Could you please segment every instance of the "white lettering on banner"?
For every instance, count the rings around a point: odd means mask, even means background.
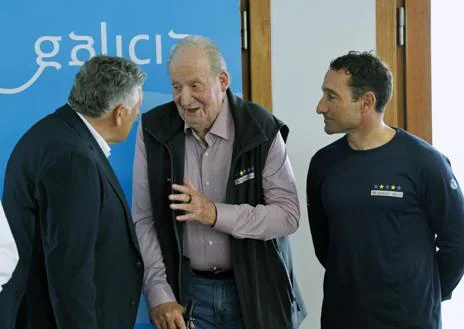
[[[69,65],[72,66],[81,66],[86,61],[82,61],[78,60],[77,56],[77,52],[80,50],[87,50],[89,54],[90,55],[86,58],[90,58],[96,55],[95,49],[93,47],[94,43],[94,39],[92,37],[83,35],[84,36],[77,35],[73,32],[72,31],[69,35],[69,36],[71,40],[80,41],[85,41],[88,43],[84,44],[78,45],[72,48],[70,58],[71,56],[71,61],[69,61]]]
[[[34,42],[34,47],[38,69],[30,79],[19,87],[9,89],[7,88],[0,88],[0,94],[17,94],[22,92],[34,84],[42,74],[46,68],[52,67],[59,71],[62,66],[60,62],[52,60],[60,51],[60,43],[64,38],[61,36],[41,36]],[[89,35],[79,35],[73,31],[69,33],[69,39],[79,43],[72,48],[70,56],[69,66],[80,66],[87,60],[96,55],[96,51],[94,47],[95,39]],[[138,44],[150,41],[150,35],[146,34],[138,34],[131,38],[128,45],[129,58],[135,63],[139,65],[147,65],[151,63],[151,58],[140,58],[136,52]],[[101,54],[108,55],[108,43],[107,22],[100,22],[100,36]],[[158,65],[162,64],[162,36],[159,34],[155,34],[155,61]],[[122,57],[123,49],[123,40],[121,35],[116,35],[115,40],[116,56]],[[168,34],[169,38],[174,39],[182,39],[188,36],[188,34],[179,34],[171,30]],[[43,51],[42,46],[47,43],[51,43],[52,50],[47,52]],[[80,59],[78,55],[81,55]]]
[[[107,27],[106,22],[101,22],[100,26],[101,42],[101,52],[103,55],[107,55],[108,54],[107,43]]]
[[[156,54],[156,64],[162,64],[162,53],[161,51],[157,51]],[[156,35],[155,37],[156,43],[156,49],[161,49],[161,37],[160,35]]]
[[[39,66],[44,68],[49,66],[54,67],[58,70],[61,68],[61,64],[57,62],[46,62],[42,60],[45,58],[50,58],[55,56],[59,53],[60,49],[60,45],[59,41],[63,40],[61,36],[42,36],[35,41],[34,48],[35,52],[37,56],[36,62]],[[52,51],[48,53],[43,52],[41,46],[44,41],[48,41],[52,43],[53,47]]]
[[[133,38],[130,42],[129,47],[129,56],[136,64],[141,65],[145,65],[150,63],[150,59],[143,59],[143,60],[138,58],[135,51],[135,47],[138,41],[141,40],[149,40],[149,35],[144,34],[142,35],[138,35]],[[158,52],[158,49],[155,51]]]
[[[121,57],[122,55],[122,37],[121,35],[117,35],[116,38],[116,56],[117,56]]]
[[[178,34],[171,30],[168,34],[169,37],[173,39],[182,39],[188,36],[188,34]]]

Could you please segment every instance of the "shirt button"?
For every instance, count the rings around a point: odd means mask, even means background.
[[[207,181],[206,184],[206,186],[209,186],[209,181]]]
[[[137,305],[136,301],[132,300],[131,302],[130,300],[130,308],[135,309]]]
[[[215,267],[214,265],[212,268],[213,271],[216,271],[217,269],[216,265]]]
[[[142,262],[141,261],[137,261],[135,264],[135,267],[138,269],[142,267]]]
[[[208,156],[209,155],[208,152],[205,152],[205,156]]]
[[[213,245],[213,241],[208,241],[208,243],[211,247]]]

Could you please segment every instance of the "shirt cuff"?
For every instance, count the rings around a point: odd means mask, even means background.
[[[165,283],[166,284],[159,284],[150,286],[152,287],[147,288],[145,292],[149,309],[151,309],[163,303],[167,302],[176,301],[176,299],[169,284]]]
[[[227,204],[215,203],[217,211],[217,217],[215,225],[214,224],[213,229],[217,230],[227,234],[232,235],[236,226],[239,217],[238,206],[234,205]]]

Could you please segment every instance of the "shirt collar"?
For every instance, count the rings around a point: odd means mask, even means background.
[[[111,149],[109,145],[104,139],[97,131],[87,120],[83,115],[76,111],[76,112],[85,124],[93,136],[103,152],[107,159],[111,154]]]
[[[229,97],[225,96],[222,106],[221,110],[213,124],[213,125],[208,133],[215,135],[224,139],[229,140],[231,136],[231,132],[233,128],[233,120],[229,103],[228,98]],[[184,125],[184,133],[192,133],[191,128],[186,122]]]

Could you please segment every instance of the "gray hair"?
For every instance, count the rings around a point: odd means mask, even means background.
[[[125,58],[102,55],[98,55],[85,62],[77,74],[68,98],[68,102],[74,110],[84,115],[94,118],[99,118],[112,111],[117,105],[122,104],[126,106],[130,111],[137,101],[133,96],[136,89],[142,86],[146,78],[146,74],[133,62]]]
[[[222,72],[227,72],[227,66],[223,56],[219,49],[209,38],[202,36],[196,36],[192,35],[186,37],[172,47],[168,61],[168,69],[170,69],[171,63],[176,54],[181,50],[192,47],[194,48],[198,48],[204,51],[208,58],[211,66],[211,71],[214,76],[218,76]]]

